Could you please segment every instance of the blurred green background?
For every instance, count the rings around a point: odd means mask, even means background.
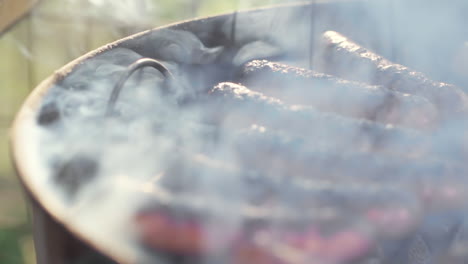
[[[133,33],[185,19],[221,13],[246,8],[288,1],[259,0],[104,0],[42,0],[30,15],[17,24],[8,32],[0,36],[0,264],[35,264],[34,248],[31,231],[29,209],[22,190],[12,168],[12,163],[9,153],[9,128],[14,117],[25,98],[39,82],[66,63],[100,46]]]

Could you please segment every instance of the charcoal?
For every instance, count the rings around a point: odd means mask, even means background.
[[[263,60],[254,60],[244,66],[237,81],[250,88],[281,100],[288,104],[293,104],[311,105],[322,111],[333,112],[343,115],[356,118],[363,118],[384,123],[390,123],[415,128],[427,128],[435,125],[437,121],[437,109],[424,98],[389,90],[382,86],[371,86],[366,84],[344,80],[333,76],[299,68],[280,63]]]
[[[371,51],[360,46],[339,33],[332,31],[328,31],[323,34],[324,47],[323,58],[320,64],[325,72],[331,74],[352,80],[360,81],[376,85],[380,85],[396,91],[417,95],[424,97],[434,103],[446,118],[450,118],[450,115],[458,115],[467,111],[467,97],[460,88],[450,84],[442,83],[431,80],[422,73],[410,69],[404,66],[392,62]]]

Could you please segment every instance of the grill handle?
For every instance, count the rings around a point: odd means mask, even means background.
[[[165,78],[166,83],[173,80],[173,76],[169,70],[159,61],[154,59],[148,58],[143,58],[136,61],[130,65],[128,67],[112,90],[107,106],[106,115],[109,116],[114,112],[114,108],[117,100],[122,89],[124,85],[131,75],[139,69],[146,67],[152,67],[156,69],[162,73]]]

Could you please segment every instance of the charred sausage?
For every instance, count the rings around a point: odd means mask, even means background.
[[[373,52],[360,46],[339,33],[332,31],[328,31],[323,34],[324,49],[321,62],[319,64],[325,72],[331,74],[352,80],[360,81],[376,85],[381,85],[390,89],[401,92],[420,96],[426,98],[436,105],[445,117],[459,113],[463,113],[467,111],[467,99],[466,95],[460,88],[450,84],[442,83],[431,80],[422,73],[410,69],[402,65],[396,64]]]

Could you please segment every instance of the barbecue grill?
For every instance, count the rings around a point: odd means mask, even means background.
[[[323,263],[428,263],[416,261],[463,261],[463,237],[459,235],[464,225],[464,186],[463,146],[454,154],[445,152],[446,141],[431,143],[443,135],[445,126],[451,129],[455,122],[462,129],[465,101],[462,89],[438,82],[454,77],[445,70],[404,57],[409,51],[387,42],[403,38],[410,43],[432,40],[432,33],[391,29],[392,23],[380,17],[380,8],[392,6],[361,1],[283,5],[188,21],[140,33],[107,45],[68,64],[38,86],[25,103],[16,119],[13,132],[13,153],[17,170],[35,208],[36,241],[42,263],[65,263],[87,252],[99,252],[120,263]],[[349,80],[335,79],[337,67],[325,64],[338,58],[322,57],[324,33],[335,37],[327,47],[338,47],[339,56],[346,56],[346,48],[340,49],[340,42],[370,47],[375,53],[432,74],[434,82],[409,72],[416,80],[448,92],[431,96],[430,91],[412,97],[412,86],[402,92],[393,78],[385,86],[366,75],[345,76]],[[310,84],[310,79],[330,83],[335,93],[311,103],[315,108],[295,105],[294,98],[281,98],[285,103],[259,93],[247,90],[271,81],[264,94],[288,85],[292,89]],[[383,104],[371,105],[361,112],[346,108],[356,89],[369,98],[359,104],[382,98]],[[218,150],[219,161],[206,154],[224,142],[243,155],[235,156]],[[213,139],[201,147],[196,144],[186,152],[174,147],[205,138]],[[433,56],[447,63],[454,57],[452,51],[445,50]],[[329,107],[336,95],[347,94],[339,109]],[[127,152],[129,144],[149,155],[137,155]],[[311,178],[290,177],[290,165],[298,175],[315,175]],[[167,136],[186,127],[187,131],[175,139]],[[456,37],[446,41],[451,48],[461,44]],[[228,163],[233,159],[245,166],[240,169]],[[165,121],[173,119],[176,125],[167,128]],[[402,16],[399,21],[411,22],[411,16]],[[430,46],[413,52],[434,51]],[[131,105],[132,100],[141,100],[137,108]],[[174,105],[187,110],[182,113],[175,110]],[[198,179],[209,181],[209,185],[199,184]],[[151,157],[155,148],[163,153]],[[349,37],[349,42],[332,41]],[[83,134],[83,142],[73,142]],[[406,73],[399,67],[395,74]],[[240,177],[245,185],[236,185]],[[357,133],[343,133],[351,129]]]

